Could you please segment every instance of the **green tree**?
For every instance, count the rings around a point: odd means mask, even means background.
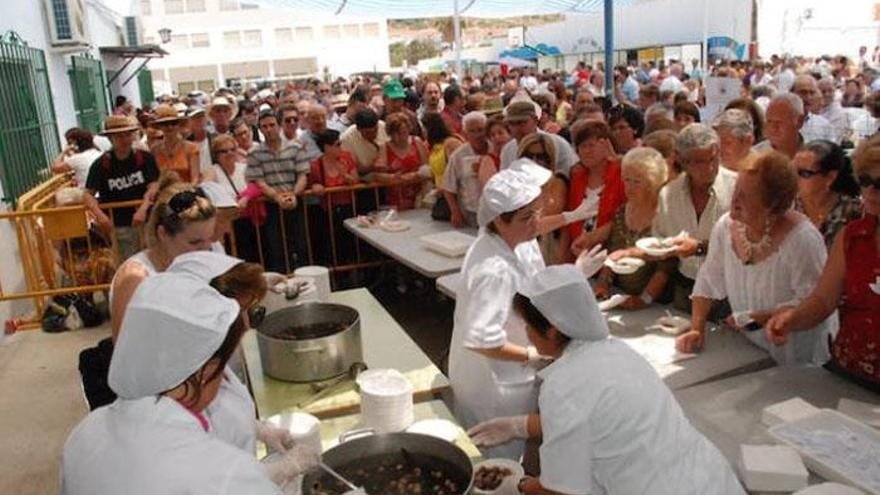
[[[392,67],[399,67],[403,65],[404,60],[406,60],[406,54],[407,46],[406,42],[395,42],[390,44],[389,47],[390,62]]]
[[[405,60],[410,65],[415,65],[421,60],[435,57],[439,55],[439,50],[435,42],[429,39],[415,39],[408,42],[396,42],[389,45],[390,64],[394,67],[402,66]]]

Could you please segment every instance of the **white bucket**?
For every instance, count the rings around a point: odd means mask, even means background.
[[[294,275],[297,277],[307,278],[312,280],[317,289],[318,299],[321,302],[327,302],[329,298],[331,290],[329,269],[327,267],[319,266],[304,266],[295,270]]]
[[[376,369],[363,371],[356,380],[360,389],[362,421],[366,427],[374,429],[378,433],[402,432],[414,422],[413,405],[413,388],[411,384],[399,371],[392,369]]]

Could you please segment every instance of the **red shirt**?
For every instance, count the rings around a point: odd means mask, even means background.
[[[601,227],[611,221],[619,207],[626,203],[626,199],[619,161],[612,161],[606,166],[604,177],[604,186],[600,194],[599,205],[596,227]],[[588,184],[589,176],[589,170],[577,163],[570,170],[569,174],[570,180],[567,209],[569,211],[578,207],[584,199]],[[584,223],[577,222],[567,225],[572,240],[576,239],[584,230]]]
[[[445,107],[441,113],[441,116],[444,121],[449,129],[453,134],[461,134],[463,130],[462,125],[462,115],[461,115],[447,107]]]
[[[388,173],[406,173],[417,172],[423,163],[422,158],[423,155],[419,148],[418,142],[413,137],[409,137],[410,145],[406,154],[401,156],[394,152],[390,144],[386,145],[387,155],[387,168],[377,171]],[[416,198],[421,190],[421,183],[414,183],[402,186],[389,188],[386,197],[388,204],[395,207],[399,210],[411,209],[415,207]]]
[[[309,177],[309,184],[321,184],[326,188],[346,186],[348,183],[343,175],[346,174],[357,176],[357,167],[351,154],[347,151],[342,150],[339,158],[339,162],[343,173],[338,173],[334,175],[327,174],[322,156],[312,162]],[[322,206],[326,209],[331,203],[334,205],[347,205],[352,203],[352,193],[348,192],[337,192],[329,195],[322,200]]]
[[[875,215],[866,217],[852,221],[844,227],[844,244],[846,267],[842,299],[838,309],[840,321],[839,331],[832,345],[833,358],[839,366],[856,376],[880,384],[880,295],[872,290],[870,285],[876,283],[880,274],[880,259],[875,242],[875,235],[878,219]]]

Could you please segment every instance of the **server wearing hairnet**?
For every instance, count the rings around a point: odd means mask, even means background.
[[[189,274],[162,273],[146,278],[136,289],[128,306],[110,366],[109,385],[119,397],[115,402],[92,412],[72,432],[65,446],[62,459],[62,495],[77,495],[182,493],[197,494],[278,494],[279,489],[254,457],[210,434],[211,424],[204,411],[214,399],[220,386],[225,365],[247,328],[238,303],[224,296],[201,280]],[[283,454],[291,472],[302,472],[317,464],[319,455],[300,446]]]
[[[726,460],[708,440],[691,426],[669,390],[649,364],[624,343],[608,336],[608,328],[589,286],[580,271],[569,264],[545,268],[525,282],[514,299],[514,312],[525,320],[529,339],[541,354],[554,357],[555,361],[538,373],[542,381],[539,400],[540,416],[539,428],[534,429],[535,415],[531,419],[531,434],[543,436],[540,452],[541,473],[539,478],[524,478],[519,485],[525,494],[646,494],[659,495],[744,494],[743,490]],[[474,435],[480,443],[503,440],[495,421],[480,425]],[[500,423],[526,423],[527,418],[499,418]]]

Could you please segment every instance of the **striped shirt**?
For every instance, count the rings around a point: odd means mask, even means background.
[[[246,177],[247,181],[263,180],[268,185],[277,191],[292,191],[299,175],[309,173],[310,163],[305,159],[302,145],[296,141],[281,148],[277,153],[268,147],[266,143],[261,144],[248,153]]]

